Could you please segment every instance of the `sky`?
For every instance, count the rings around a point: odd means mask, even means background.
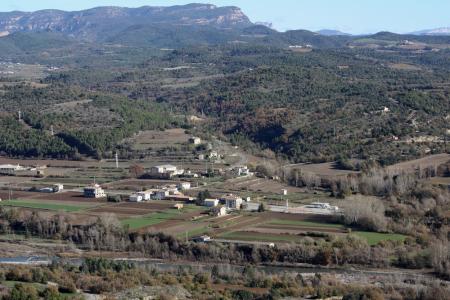
[[[184,4],[194,2],[209,3],[221,6],[238,6],[248,15],[253,22],[267,22],[272,23],[274,28],[281,31],[296,29],[305,29],[315,31],[322,29],[333,29],[354,34],[364,34],[382,31],[389,31],[399,33],[406,33],[424,29],[432,29],[442,27],[450,27],[450,0],[444,0],[186,0],[68,0],[0,0],[0,11],[10,11],[14,10],[31,11],[42,9],[80,10],[94,7],[111,5],[118,6],[137,7],[146,5],[155,6],[166,6]]]

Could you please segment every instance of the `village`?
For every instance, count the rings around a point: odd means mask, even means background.
[[[0,206],[13,207],[25,212],[33,211],[50,216],[63,213],[80,225],[92,222],[107,215],[114,215],[128,230],[143,232],[161,232],[192,241],[275,245],[279,243],[295,243],[306,237],[319,239],[334,235],[359,234],[363,237],[368,236],[367,232],[352,231],[345,226],[336,222],[342,212],[340,208],[340,201],[321,188],[288,186],[279,176],[268,176],[262,173],[257,165],[266,162],[247,154],[236,147],[214,139],[207,141],[179,130],[167,130],[166,135],[159,132],[143,132],[130,141],[138,152],[157,147],[170,147],[179,149],[176,154],[168,155],[162,151],[156,151],[143,160],[120,160],[117,154],[115,159],[99,161],[91,160],[75,161],[0,159]],[[331,164],[300,165],[324,181],[332,177],[350,176],[356,172],[332,169]],[[369,243],[392,238],[405,238],[389,234],[370,233]],[[442,162],[449,157],[441,157]]]

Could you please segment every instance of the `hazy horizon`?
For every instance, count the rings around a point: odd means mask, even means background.
[[[116,0],[97,0],[93,1],[83,0],[72,2],[66,1],[44,0],[39,2],[28,0],[18,1],[6,0],[0,3],[0,11],[4,12],[17,10],[24,11],[34,11],[44,9],[59,9],[68,11],[81,10],[102,6],[138,7],[143,6],[164,6],[181,5],[191,3],[208,3],[220,6],[238,6],[254,22],[265,22],[273,24],[273,28],[282,31],[300,29],[315,31],[325,29],[336,30],[353,34],[366,34],[384,31],[399,33],[407,33],[450,26],[450,21],[448,17],[448,11],[450,11],[450,2],[444,3],[438,0],[432,0],[425,2],[417,0],[399,0],[394,3],[388,0],[366,1],[362,4],[358,1],[352,0],[342,0],[338,1],[324,0],[309,1],[301,0],[281,0],[277,1],[269,0],[256,1],[226,0],[195,1],[177,0],[168,1],[154,0],[133,0],[125,2]]]

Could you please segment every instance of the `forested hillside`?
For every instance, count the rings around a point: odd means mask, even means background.
[[[398,161],[446,151],[449,112],[450,44],[448,37],[398,35],[384,32],[365,37],[339,36],[326,36],[302,30],[281,33],[263,26],[250,24],[243,16],[230,30],[216,24],[186,24],[182,26],[172,20],[163,26],[152,21],[137,24],[121,23],[120,30],[112,31],[101,40],[68,35],[64,26],[36,32],[15,28],[16,32],[0,39],[1,112],[5,122],[14,126],[21,124],[28,134],[47,136],[52,126],[56,133],[39,151],[28,151],[34,144],[25,145],[20,149],[7,138],[2,139],[0,150],[9,155],[29,155],[58,157],[109,156],[122,145],[120,141],[143,129],[159,129],[182,125],[188,128],[187,115],[204,115],[209,120],[196,130],[221,136],[257,154],[268,149],[280,157],[295,162],[325,161],[357,159],[377,161],[382,164],[390,164]],[[16,124],[10,123],[17,118],[18,110],[22,110],[23,122]],[[107,27],[117,21],[114,16],[102,25]],[[54,147],[63,149],[59,155]],[[219,13],[230,13],[229,9]]]

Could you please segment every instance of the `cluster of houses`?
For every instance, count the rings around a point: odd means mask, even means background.
[[[203,205],[207,207],[211,208],[210,214],[217,216],[222,216],[227,214],[227,211],[236,210],[240,210],[245,202],[249,202],[250,200],[249,196],[245,201],[242,197],[232,194],[226,194],[218,198],[206,199],[203,201]]]
[[[176,177],[191,178],[198,178],[201,174],[194,173],[190,170],[186,171],[184,169],[180,169],[176,166],[168,164],[164,165],[158,165],[150,168],[149,172],[145,175],[149,178],[156,179],[166,179],[164,180],[172,179]],[[228,172],[230,174],[237,177],[246,176],[252,176],[253,174],[247,166],[243,165],[244,166],[237,166],[230,169],[226,171],[218,170],[218,173],[224,173]]]
[[[159,189],[151,189],[134,193],[127,198],[131,202],[139,202],[155,200],[169,200],[179,202],[186,202],[191,203],[197,200],[193,197],[187,196],[183,192],[191,188],[191,184],[188,182],[181,182],[175,185],[168,185]],[[218,198],[213,198],[205,199],[202,204],[204,206],[210,208],[209,215],[222,216],[226,215],[228,211],[235,210],[240,210],[245,202],[249,202],[250,198],[249,197],[244,200],[242,197],[232,194],[226,194]],[[107,196],[101,185],[95,184],[84,188],[84,196],[88,198],[103,198]],[[174,207],[178,209],[182,209],[184,204],[178,203]]]
[[[166,200],[181,201],[185,201],[189,202],[194,201],[194,198],[184,195],[183,191],[189,190],[191,188],[191,184],[188,182],[181,182],[176,185],[169,185],[164,187],[160,189],[151,189],[134,193],[129,198],[129,202],[139,202],[153,200]]]

